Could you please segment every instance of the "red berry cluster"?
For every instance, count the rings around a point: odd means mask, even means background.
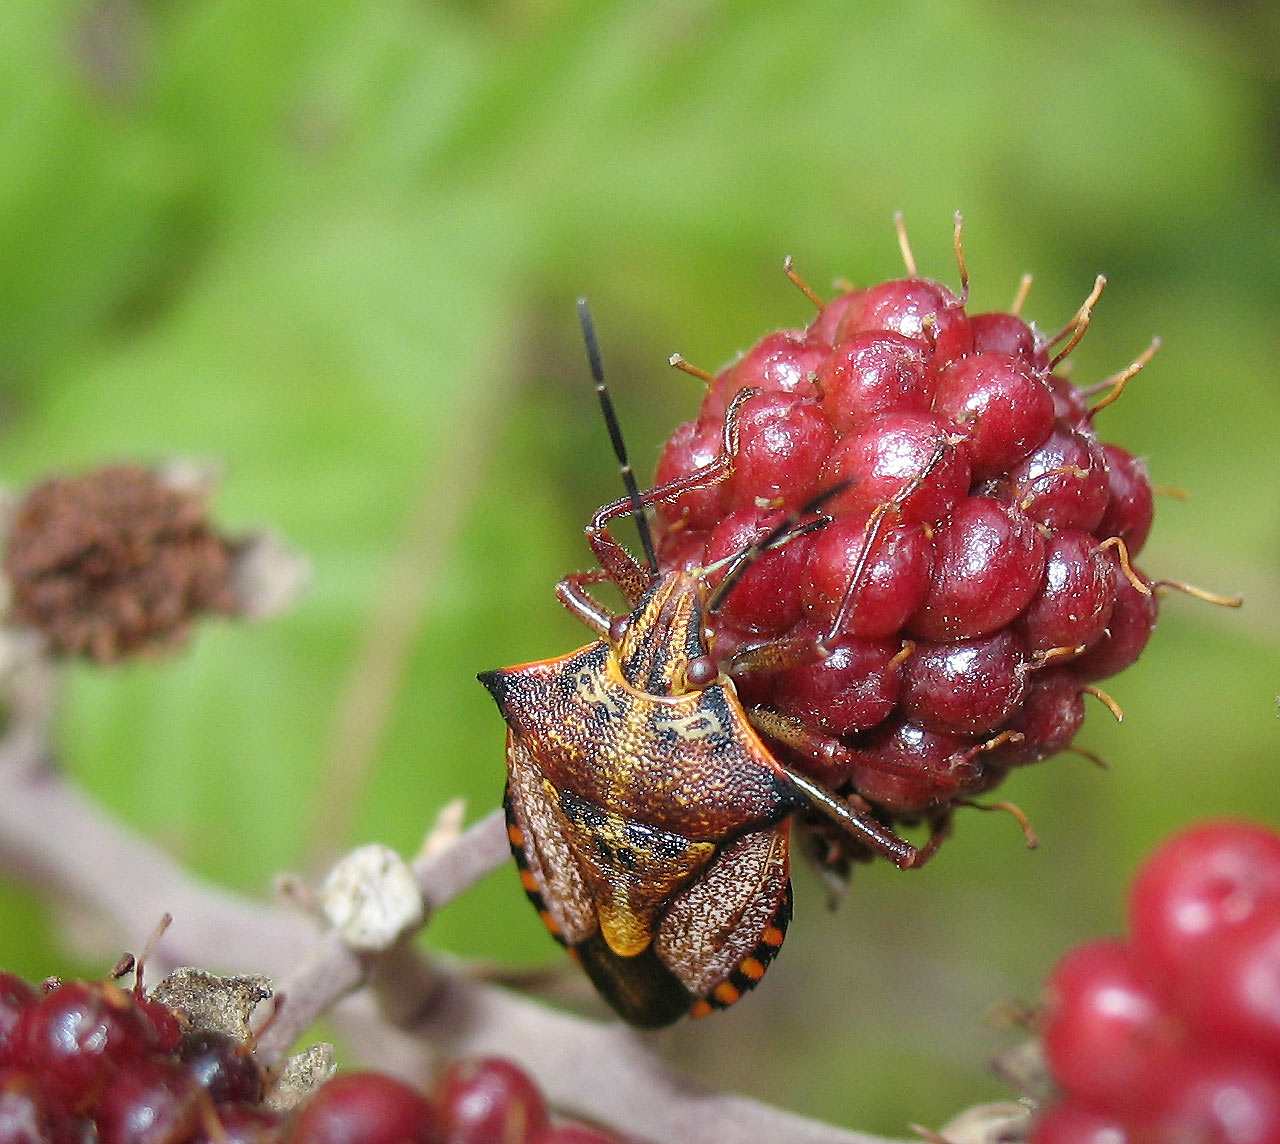
[[[432,1099],[393,1077],[371,1072],[341,1074],[318,1087],[298,1109],[286,1115],[264,1103],[271,1079],[259,1066],[247,1044],[224,1033],[190,1028],[166,1006],[112,983],[60,983],[42,992],[15,975],[0,972],[0,1144],[492,1144],[620,1144],[615,1137],[580,1124],[552,1125],[545,1100],[527,1075],[512,1063],[494,1058],[456,1062],[443,1076]]]
[[[1164,844],[1141,868],[1132,888],[1129,909],[1131,938],[1088,943],[1069,954],[1050,976],[1042,1032],[1047,1061],[1063,1096],[1039,1116],[1032,1144],[1164,1144],[1183,1140],[1200,1144],[1280,1144],[1280,834],[1256,825],[1230,822],[1195,826]]]
[[[998,782],[1009,768],[1046,757],[1069,745],[1083,720],[1082,691],[1137,659],[1157,619],[1152,583],[1129,562],[1142,548],[1152,520],[1152,491],[1144,464],[1121,448],[1098,441],[1092,417],[1150,354],[1111,381],[1109,395],[1098,401],[1053,370],[1087,327],[1088,303],[1057,339],[1048,339],[1013,313],[967,313],[963,299],[938,282],[914,276],[844,293],[823,307],[809,327],[770,334],[709,381],[699,416],[677,428],[660,455],[656,482],[686,481],[657,502],[660,569],[717,568],[817,500],[827,522],[763,552],[724,597],[711,620],[714,652],[746,703],[771,711],[780,749],[793,763],[834,789],[856,793],[891,817],[933,813]]]
[[[215,1032],[186,1030],[170,1009],[113,983],[62,982],[42,993],[14,975],[0,972],[0,1139],[9,1144],[169,1144],[242,1144],[277,1139],[279,1116],[261,1105],[266,1080],[248,1048],[235,1038]]]
[[[284,1144],[528,1144],[620,1144],[616,1137],[578,1123],[552,1124],[545,1100],[530,1078],[517,1065],[500,1058],[478,1058],[456,1062],[442,1075],[431,1100],[400,1081],[373,1072],[343,1074],[322,1085],[301,1109],[284,1139]]]

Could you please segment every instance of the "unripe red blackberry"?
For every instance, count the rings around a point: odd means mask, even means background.
[[[494,1057],[457,1061],[445,1072],[436,1088],[435,1099],[439,1121],[438,1144],[485,1144],[489,1141],[536,1141],[550,1126],[545,1100],[528,1075],[513,1062]]]
[[[195,998],[202,1018],[238,1028],[261,993],[197,971],[179,971],[148,998],[139,984],[127,991],[116,982],[51,982],[40,992],[20,978],[0,971],[0,1144],[621,1144],[605,1130],[567,1121],[554,1126],[544,1096],[526,1072],[513,1062],[493,1057],[454,1061],[441,1075],[433,1098],[400,1079],[372,1071],[347,1071],[323,1081],[302,1098],[257,1063],[254,1042],[197,1022],[184,1008],[171,1010],[158,998]]]
[[[1271,1144],[1280,1139],[1280,833],[1251,823],[1227,822],[1195,826],[1165,843],[1142,866],[1130,891],[1130,938],[1090,942],[1066,955],[1050,977],[1040,1025],[1047,1063],[1061,1094],[1039,1115],[1031,1144],[1067,1144],[1072,1141],[1130,1140],[1141,1144],[1188,1140],[1248,1144]]]
[[[221,1032],[194,1027],[188,1016],[143,993],[140,981],[127,990],[114,979],[101,982],[49,981],[40,993],[13,975],[0,973],[0,1140],[44,1144],[215,1144],[277,1144],[281,1117],[262,1105],[265,1076],[253,1056],[253,1046]],[[218,989],[218,979],[210,977],[210,995]]]
[[[1152,491],[1144,462],[1096,437],[1093,415],[1116,397],[1153,351],[1092,391],[1053,371],[1084,334],[1102,279],[1067,329],[1049,339],[1015,313],[966,314],[967,274],[960,294],[916,274],[903,238],[908,277],[845,293],[823,306],[807,329],[771,333],[714,377],[684,366],[709,382],[698,416],[674,431],[657,464],[658,485],[708,469],[708,479],[656,503],[659,572],[706,565],[713,585],[728,561],[820,497],[804,527],[749,567],[709,617],[712,651],[748,706],[764,707],[802,725],[805,733],[772,745],[790,764],[875,806],[887,818],[945,814],[949,806],[997,783],[1008,767],[1035,761],[1069,746],[1083,715],[1082,695],[1138,658],[1156,622],[1158,603],[1153,584],[1132,565],[1151,525]]]
[[[328,1081],[310,1096],[291,1121],[283,1136],[284,1144],[438,1144],[439,1136],[435,1112],[426,1097],[404,1082],[386,1075],[370,1072],[353,1072],[339,1075]]]

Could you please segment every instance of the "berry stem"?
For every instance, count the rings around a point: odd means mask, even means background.
[[[1011,814],[1018,823],[1022,831],[1028,849],[1036,849],[1039,845],[1038,837],[1035,833],[1026,814],[1016,804],[1006,801],[1001,801],[989,803],[982,803],[970,800],[964,800],[959,804],[982,811],[1002,811]]]
[[[1126,578],[1136,591],[1145,596],[1151,596],[1152,590],[1134,569],[1129,557],[1128,546],[1120,536],[1113,536],[1104,541],[1096,547],[1099,552],[1113,547],[1116,551],[1122,571]]]
[[[1075,754],[1083,758],[1097,767],[1104,770],[1111,770],[1111,765],[1108,760],[1099,754],[1073,744],[1064,749],[1066,751]]]
[[[1118,723],[1123,723],[1125,717],[1123,710],[1117,702],[1106,692],[1092,684],[1081,684],[1081,691],[1095,697],[1108,709]]]
[[[959,297],[962,305],[967,303],[970,285],[970,280],[963,249],[963,213],[956,210],[954,217],[953,248],[958,270],[961,289]]]
[[[1212,604],[1223,607],[1238,608],[1243,605],[1243,598],[1239,595],[1229,597],[1217,594],[1182,581],[1167,579],[1160,579],[1152,582],[1151,586],[1155,591],[1170,590],[1175,590]]]

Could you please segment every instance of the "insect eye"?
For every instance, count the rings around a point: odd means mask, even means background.
[[[617,645],[621,643],[630,625],[630,617],[625,615],[614,618],[610,625],[608,635],[609,642],[613,645]]]
[[[695,657],[690,661],[686,670],[686,678],[689,685],[695,688],[703,688],[712,683],[719,676],[719,670],[713,658],[706,655]]]

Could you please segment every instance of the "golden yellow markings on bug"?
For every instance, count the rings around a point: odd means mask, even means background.
[[[654,730],[661,732],[671,732],[683,741],[693,743],[715,736],[726,736],[727,732],[721,720],[711,711],[703,709],[687,714],[662,718],[655,718],[651,720]]]
[[[606,678],[596,671],[590,670],[581,670],[575,677],[574,684],[577,697],[585,707],[602,704],[613,714],[623,716],[629,714],[627,706],[615,689],[606,686]]]

